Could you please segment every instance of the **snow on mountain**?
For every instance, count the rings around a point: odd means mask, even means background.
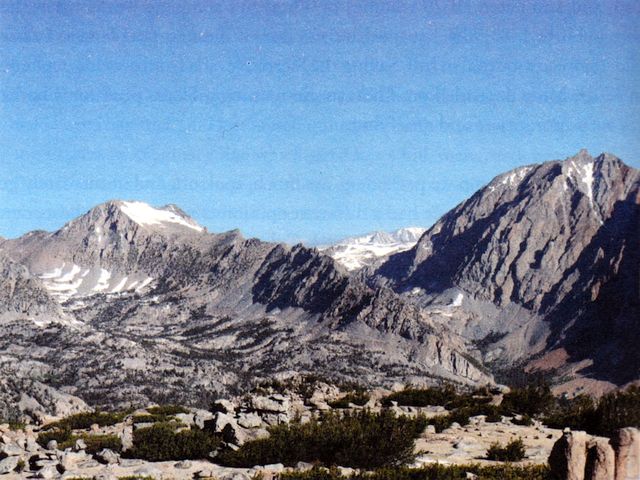
[[[195,230],[199,232],[203,231],[203,227],[200,226],[192,220],[180,214],[181,213],[171,206],[165,207],[161,209],[155,208],[143,202],[134,201],[132,202],[122,202],[120,207],[122,212],[135,222],[142,226],[151,225],[161,225],[164,223],[176,223]]]
[[[385,258],[392,254],[408,250],[416,244],[426,229],[419,227],[409,227],[390,232],[379,231],[361,236],[348,238],[330,246],[318,247],[322,251],[331,256],[349,271],[354,271],[375,263],[381,259]]]

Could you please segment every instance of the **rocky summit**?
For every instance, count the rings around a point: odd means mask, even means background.
[[[433,322],[447,325],[463,337],[474,340],[483,353],[483,361],[496,369],[505,369],[517,365],[526,369],[549,371],[562,378],[563,390],[579,391],[585,388],[596,391],[640,380],[640,256],[640,171],[629,167],[613,155],[602,154],[594,158],[584,151],[568,159],[521,167],[501,175],[445,215],[428,230],[411,250],[391,256],[381,267],[363,272],[370,285],[386,285],[427,310]]]

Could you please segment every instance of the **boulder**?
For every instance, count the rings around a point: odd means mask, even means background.
[[[205,428],[205,424],[209,421],[214,420],[214,414],[205,410],[197,410],[194,415],[194,421],[197,426],[202,429]]]
[[[313,468],[313,464],[312,463],[304,462],[301,461],[296,464],[295,469],[299,471],[307,471],[312,469]]]
[[[274,472],[279,473],[283,472],[285,467],[282,463],[277,463],[275,464],[268,464],[263,466],[262,469],[263,470],[270,472]]]
[[[235,412],[235,405],[231,401],[224,399],[220,399],[213,402],[212,406],[212,410],[214,413],[221,412],[221,413],[234,414]]]
[[[99,452],[95,454],[95,458],[99,461],[104,464],[117,464],[120,460],[120,456],[115,452],[109,449],[104,449]]]
[[[133,447],[133,427],[129,425],[124,425],[123,429],[118,433],[120,439],[122,444],[122,450],[127,451]]]
[[[270,413],[264,415],[261,417],[264,423],[269,426],[280,425],[278,424],[288,423],[288,416],[285,414],[280,414]]]
[[[326,411],[331,410],[331,409],[330,405],[323,400],[315,399],[314,400],[313,398],[309,400],[309,404],[314,408],[321,411]]]
[[[10,473],[14,471],[17,467],[21,457],[14,456],[10,456],[0,461],[0,475]]]
[[[629,427],[617,430],[611,440],[611,443],[615,451],[616,456],[615,461],[615,480],[636,480],[640,478],[640,430],[637,428]]]
[[[65,471],[77,468],[80,463],[88,461],[91,457],[83,451],[76,452],[68,451],[58,452],[56,456],[59,463]]]
[[[287,413],[289,409],[290,403],[289,399],[281,395],[271,395],[270,397],[260,396],[255,396],[251,398],[250,403],[251,407],[254,411],[278,413]]]
[[[55,465],[48,465],[39,470],[36,475],[36,478],[49,479],[53,479],[58,477],[59,476],[59,472]]]
[[[56,450],[58,446],[58,442],[55,440],[50,440],[47,444],[47,450]]]
[[[237,422],[241,427],[248,428],[259,428],[263,423],[261,417],[254,413],[242,413],[237,416]]]
[[[179,413],[173,416],[175,418],[184,424],[188,426],[194,425],[195,423],[195,415],[191,413]]]
[[[41,448],[41,446],[37,443],[35,438],[30,436],[29,435],[26,439],[25,444],[25,448],[27,452],[32,453],[38,452]]]
[[[74,450],[78,451],[82,451],[86,449],[87,447],[87,445],[85,441],[81,438],[79,439],[77,439],[74,446]]]
[[[607,440],[599,438],[594,438],[589,441],[587,445],[587,454],[585,472],[585,480],[614,480],[615,474],[615,454],[613,449]]]
[[[564,433],[562,437],[554,444],[549,459],[549,465],[551,470],[554,475],[565,480],[584,480],[584,476],[586,461],[586,448],[587,436],[585,432],[569,432]]]
[[[0,452],[5,456],[20,456],[25,454],[25,450],[16,443],[12,442],[4,444],[0,447]]]

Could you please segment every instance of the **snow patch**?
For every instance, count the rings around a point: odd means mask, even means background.
[[[458,293],[455,298],[449,306],[452,307],[458,307],[462,306],[462,302],[464,298],[464,296],[462,293]]]
[[[139,292],[141,291],[154,280],[153,279],[152,277],[147,277],[135,290],[135,292]]]
[[[149,225],[162,225],[168,223],[173,223],[181,225],[202,233],[203,228],[190,219],[186,219],[171,211],[155,208],[143,202],[122,202],[120,210],[132,220],[142,226]]]
[[[119,293],[124,287],[127,281],[128,277],[124,277],[110,292],[111,293]]]

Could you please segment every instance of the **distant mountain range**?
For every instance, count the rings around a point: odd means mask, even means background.
[[[378,231],[366,235],[347,238],[333,245],[318,247],[319,250],[331,256],[349,271],[353,271],[380,263],[387,257],[392,254],[408,250],[414,246],[426,229],[421,227],[408,227],[391,232]]]
[[[96,207],[52,233],[37,230],[20,238],[0,241],[0,257],[5,274],[0,280],[0,416],[25,395],[32,400],[25,403],[46,411],[62,403],[57,392],[49,403],[42,398],[43,384],[65,394],[78,396],[89,403],[108,406],[167,401],[206,405],[212,397],[245,390],[258,381],[304,373],[316,374],[338,381],[355,381],[367,384],[446,381],[469,384],[493,381],[468,349],[466,341],[443,326],[433,324],[422,310],[385,287],[373,288],[346,274],[330,257],[300,245],[290,246],[243,238],[238,231],[212,235],[174,205],[155,208],[140,202],[110,201]],[[15,378],[30,380],[16,391]]]
[[[243,391],[257,381],[306,373],[372,385],[445,381],[474,385],[494,382],[491,371],[501,377],[520,370],[549,372],[563,391],[600,391],[640,380],[640,173],[607,153],[594,158],[584,151],[569,159],[527,166],[500,175],[425,231],[417,228],[360,236],[320,250],[243,238],[238,231],[212,234],[174,205],[157,208],[136,201],[112,201],[101,204],[54,232],[35,231],[16,239],[0,240],[0,416],[11,414],[11,409],[51,411],[82,401],[103,406],[169,401],[203,405],[218,394]]]

